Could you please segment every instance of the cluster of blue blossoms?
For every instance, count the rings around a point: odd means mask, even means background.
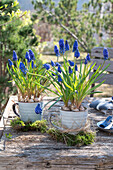
[[[25,59],[27,59],[28,63],[32,62],[31,63],[32,67],[33,68],[37,66],[34,64],[35,57],[33,52],[30,48],[29,51],[30,52],[26,52]],[[24,63],[20,62],[19,69],[26,75],[27,68],[25,67]],[[17,55],[15,51],[13,51],[13,61],[17,61],[18,60]],[[8,58],[9,65],[12,66],[13,64],[13,62],[9,59]]]
[[[41,115],[42,113],[42,109],[40,104],[39,102],[35,109],[35,113],[38,114],[40,114]]]
[[[65,43],[64,42],[63,38],[62,40],[61,38],[59,42],[60,52],[57,46],[55,44],[54,51],[57,57],[61,56],[60,55],[60,54],[64,55],[66,51],[69,51],[69,47],[70,49],[67,39]],[[75,41],[73,47],[73,51],[71,52],[74,52],[74,56],[77,58],[81,57],[80,56],[80,53],[78,49],[78,43],[79,42]],[[68,61],[70,66],[69,67],[69,74],[72,74],[73,73],[73,69],[72,71],[71,67],[74,66],[76,72],[77,71],[78,71],[77,63],[76,65],[73,61],[69,60]],[[51,61],[51,65],[52,67],[57,66],[58,66],[57,72],[58,71],[60,73],[62,72],[61,67],[61,66],[58,62],[54,63],[55,62]],[[90,58],[89,53],[86,57],[84,65],[85,64],[89,63],[87,62],[89,61],[90,63]],[[50,69],[50,65],[48,64],[44,64],[43,66],[48,70]],[[61,76],[59,74],[58,76],[58,82],[61,82],[62,80]],[[55,71],[55,75],[53,72],[52,74],[54,77],[57,73]]]

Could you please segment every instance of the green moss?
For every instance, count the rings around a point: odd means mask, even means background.
[[[63,133],[58,130],[57,130],[53,128],[50,129],[46,132],[53,137],[52,138],[58,142],[62,142],[69,146],[76,146],[74,145],[79,146],[88,145],[93,143],[94,142],[95,134],[94,132],[84,132],[82,131],[80,132],[76,135],[69,134],[67,133]]]
[[[46,120],[38,120],[32,123],[33,122],[28,122],[24,123],[20,118],[16,118],[10,122],[11,127],[16,130],[25,131],[40,131],[42,133],[46,132],[47,128],[47,124]]]
[[[69,146],[80,146],[78,147],[91,144],[94,142],[95,134],[94,132],[84,132],[82,131],[80,132],[76,135],[66,133],[62,133],[62,132],[56,129],[52,128],[51,127],[48,131],[47,128],[48,130],[47,121],[45,120],[38,120],[32,123],[33,122],[28,122],[24,123],[20,118],[15,118],[15,119],[11,121],[11,124],[10,122],[12,128],[19,131],[41,131],[39,132],[43,133],[47,132],[50,136],[51,135],[52,138],[58,142],[60,142],[64,143]]]
[[[19,130],[25,127],[25,123],[19,118],[15,118],[15,119],[10,121],[10,125],[11,125],[13,129]]]

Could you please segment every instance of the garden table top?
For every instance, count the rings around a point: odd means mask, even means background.
[[[89,118],[91,121],[91,125],[96,132],[96,138],[94,143],[90,145],[86,146],[80,147],[79,148],[75,146],[69,147],[62,143],[57,143],[56,141],[52,140],[50,136],[46,133],[42,134],[39,132],[17,132],[13,130],[10,126],[10,120],[14,118],[15,116],[12,111],[12,104],[13,104],[12,100],[17,101],[17,96],[11,96],[9,103],[6,108],[5,118],[5,127],[0,143],[0,170],[13,169],[24,170],[28,169],[33,170],[37,170],[50,169],[54,170],[65,169],[69,170],[70,169],[82,170],[86,169],[87,170],[91,170],[95,169],[96,170],[113,169],[113,134],[108,133],[101,131],[97,130],[97,122],[105,119],[107,115],[104,114],[93,109],[89,109]],[[60,106],[63,102],[59,102],[55,107],[51,109],[51,112],[59,112]],[[46,109],[43,117],[47,118],[49,113]],[[5,134],[10,134],[12,135],[11,139],[7,139]]]

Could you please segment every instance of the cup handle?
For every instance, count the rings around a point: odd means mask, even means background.
[[[14,113],[19,117],[21,116],[16,112],[16,105],[18,105],[18,103],[14,103],[12,107]]]
[[[49,121],[51,125],[59,130],[63,130],[64,129],[52,123],[51,119],[52,117],[56,117],[58,115],[54,113],[50,113],[49,120]]]

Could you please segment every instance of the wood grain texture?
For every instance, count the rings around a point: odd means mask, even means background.
[[[104,47],[96,47],[91,50],[91,55],[92,57],[103,58],[103,51]],[[109,53],[109,58],[113,58],[113,48],[107,48]]]
[[[50,170],[48,169],[55,170],[72,170],[96,170],[113,169],[113,134],[106,133],[98,130],[96,125],[98,121],[104,120],[110,113],[103,114],[100,112],[93,109],[89,109],[89,116],[91,127],[92,130],[97,132],[95,142],[91,145],[80,147],[73,146],[71,147],[65,145],[65,144],[57,142],[51,139],[51,137],[47,134],[46,133],[42,134],[39,132],[18,132],[14,131],[8,126],[6,126],[3,137],[2,138],[0,144],[0,170],[11,170],[9,169],[22,170]],[[56,114],[59,113],[62,102],[60,101],[53,109],[48,112],[46,109],[44,113],[44,118],[48,116],[50,112],[56,111]],[[12,137],[9,141],[5,136],[6,132],[7,134],[11,133]],[[9,115],[11,118],[11,114],[13,116],[12,110],[10,110]],[[9,120],[9,118],[7,122],[11,121]]]
[[[109,72],[109,73],[113,73],[113,61],[106,60],[105,63],[104,62],[104,60],[100,59],[91,59],[91,61],[92,63],[93,61],[92,66],[95,62],[96,64],[94,68],[94,71],[95,69],[96,71],[100,64],[102,66],[103,65],[103,69],[109,64],[110,64],[108,68],[105,70]],[[102,64],[104,63],[104,65]]]
[[[106,84],[113,85],[113,74],[102,74],[101,76],[105,75],[103,76],[105,77],[103,77],[99,80],[95,82],[98,83],[99,83],[103,81],[104,80],[106,81],[102,84]],[[89,78],[92,76],[93,72],[91,72],[89,76]],[[98,79],[100,77],[99,75]]]

